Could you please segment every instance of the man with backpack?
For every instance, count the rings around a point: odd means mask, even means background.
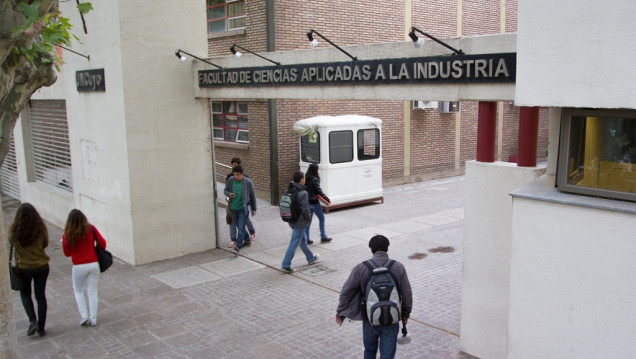
[[[335,321],[340,326],[344,319],[363,320],[363,327],[364,359],[375,359],[379,340],[380,359],[391,359],[395,357],[397,340],[399,332],[399,322],[402,321],[405,327],[412,308],[412,290],[404,266],[400,262],[389,259],[387,252],[390,242],[385,236],[377,235],[370,239],[369,246],[374,256],[370,259],[355,266],[341,290]]]
[[[293,180],[286,191],[281,204],[281,216],[283,220],[287,222],[292,229],[292,233],[289,245],[282,262],[281,269],[287,273],[293,273],[294,271],[291,267],[291,262],[299,245],[306,257],[308,263],[312,264],[318,260],[319,255],[312,253],[307,244],[305,237],[304,231],[310,220],[310,212],[307,192],[304,187],[305,177],[303,172],[299,171],[294,173]],[[283,208],[283,202],[289,202],[289,208]]]
[[[249,217],[251,208],[252,215],[256,215],[256,209],[257,209],[255,192],[253,184],[251,180],[243,175],[243,170],[242,166],[238,165],[233,168],[233,177],[227,181],[224,191],[225,196],[230,198],[229,206],[231,210],[233,222],[236,224],[238,233],[236,240],[236,245],[231,249],[234,254],[238,255],[241,248],[251,245],[248,232],[246,230],[246,219]]]

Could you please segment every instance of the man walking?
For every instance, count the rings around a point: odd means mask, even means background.
[[[299,245],[306,257],[308,263],[312,264],[319,259],[319,255],[311,252],[304,237],[304,231],[309,223],[310,218],[310,212],[307,192],[304,187],[305,177],[303,172],[298,171],[294,173],[292,182],[290,183],[286,193],[290,194],[293,200],[292,211],[293,216],[295,216],[289,224],[292,229],[291,239],[283,260],[281,269],[287,273],[295,272],[291,267],[291,262]]]
[[[236,241],[236,245],[232,248],[232,252],[238,256],[240,249],[251,245],[248,232],[246,230],[246,220],[249,216],[250,211],[250,207],[254,216],[257,208],[255,192],[253,184],[251,180],[243,175],[243,170],[242,166],[238,165],[233,168],[233,177],[227,181],[224,191],[225,196],[230,198],[229,206],[231,210],[233,222],[237,227],[238,231]]]
[[[362,297],[364,298],[367,284],[372,274],[371,265],[364,262],[355,266],[349,277],[343,286],[341,291],[335,321],[340,326],[345,317],[354,320],[363,320],[363,327],[364,359],[375,359],[377,353],[379,340],[380,359],[394,359],[396,352],[397,337],[399,333],[399,322],[389,325],[372,325],[367,316],[365,308],[360,305]],[[377,235],[370,239],[369,246],[373,254],[371,261],[376,265],[372,267],[388,267],[396,283],[400,293],[401,305],[400,319],[406,326],[412,307],[412,290],[404,266],[399,261],[390,261],[387,253],[390,242],[385,236]]]
[[[229,227],[231,242],[227,247],[234,247],[236,244],[237,230],[237,226],[232,220],[231,209],[228,204],[226,219],[227,223]],[[248,215],[246,219],[246,226],[249,233],[249,243],[255,239],[255,229]],[[237,166],[241,165],[241,161],[239,157],[235,157],[231,159],[231,164],[232,170]],[[229,179],[233,177],[233,172],[231,171],[226,177],[226,184]],[[245,172],[242,177],[249,178],[249,177]],[[229,203],[229,197],[228,200]]]

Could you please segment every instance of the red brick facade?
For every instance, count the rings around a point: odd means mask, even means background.
[[[465,161],[475,160],[477,129],[477,102],[461,102],[460,135],[456,137],[456,114],[441,114],[439,109],[411,110],[410,118],[410,169],[405,169],[404,101],[325,101],[309,100],[276,100],[278,162],[278,193],[285,189],[294,171],[298,170],[299,156],[298,140],[292,132],[293,123],[301,119],[321,115],[359,114],[378,118],[383,121],[382,134],[383,180],[385,184],[425,180],[463,174]],[[367,1],[336,2],[325,0],[320,1],[274,0],[274,42],[277,51],[308,49],[307,31],[314,29],[340,46],[405,41],[404,1],[390,0],[371,4]],[[439,38],[456,37],[461,26],[461,36],[467,36],[499,33],[503,24],[506,32],[516,32],[517,1],[506,0],[503,15],[500,1],[413,0],[411,25]],[[215,161],[227,165],[233,156],[240,157],[246,170],[254,182],[260,197],[270,200],[270,152],[268,101],[249,102],[249,145],[215,144]],[[232,42],[256,52],[263,52],[267,50],[266,1],[246,1],[246,27],[244,34],[224,37],[215,36],[209,40],[209,53],[210,57],[228,55]],[[504,101],[502,135],[497,141],[502,143],[501,160],[508,161],[517,151],[518,123],[519,108]],[[544,160],[547,150],[548,110],[541,108],[537,159]],[[216,165],[217,179],[223,180],[229,169]],[[458,21],[458,3],[461,3],[461,24]]]

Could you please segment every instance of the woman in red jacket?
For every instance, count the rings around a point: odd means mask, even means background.
[[[97,323],[98,296],[97,290],[100,271],[97,256],[95,250],[94,240],[96,239],[99,246],[104,249],[106,248],[106,242],[96,228],[89,223],[85,215],[80,210],[74,209],[69,213],[64,230],[62,241],[64,255],[72,258],[73,267],[72,271],[73,285],[75,297],[81,317],[80,325],[83,326],[89,325],[94,327]],[[85,301],[84,294],[85,288],[88,296],[88,309]]]

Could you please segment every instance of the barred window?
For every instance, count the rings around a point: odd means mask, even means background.
[[[39,100],[33,100],[29,111],[28,122],[31,144],[31,149],[35,180],[50,185],[66,190],[71,191],[73,186],[71,166],[71,159],[66,108],[65,101]]]
[[[213,136],[215,140],[230,142],[249,143],[249,137],[248,104],[245,102],[239,102],[226,101],[222,102],[212,102],[211,107],[213,127]]]
[[[3,163],[0,172],[2,193],[7,195],[15,199],[20,200],[20,192],[19,181],[15,148],[15,143],[13,134],[10,135],[10,146]]]
[[[207,0],[207,11],[208,33],[216,33],[245,28],[245,0]]]

